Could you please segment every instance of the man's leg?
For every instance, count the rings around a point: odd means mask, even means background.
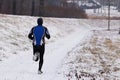
[[[34,46],[33,44],[33,59],[34,61],[38,61],[39,57],[38,59],[38,54],[39,50],[38,46]]]
[[[43,64],[43,60],[45,48],[45,45],[42,45],[40,51],[40,57],[39,66],[39,70],[40,72]]]
[[[33,44],[33,55],[35,55],[35,46]]]

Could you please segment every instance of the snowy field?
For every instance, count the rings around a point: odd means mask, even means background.
[[[102,8],[104,7],[97,9],[87,9],[85,10],[88,15],[91,16],[108,16],[108,7],[106,7]],[[113,17],[120,17],[120,11],[119,13],[117,9],[116,8],[116,7],[111,6],[110,12],[110,16]]]
[[[44,59],[43,72],[42,76],[37,74],[38,67],[38,63],[34,62],[32,59],[32,46],[31,42],[27,37],[28,34],[31,28],[36,25],[36,21],[37,17],[23,16],[18,16],[6,15],[0,14],[0,45],[0,80],[84,80],[119,80],[120,78],[120,46],[120,36],[118,32],[120,25],[120,20],[115,20],[111,21],[111,31],[107,31],[107,21],[105,20],[78,19],[60,18],[43,18],[44,20],[44,25],[48,28],[51,35],[51,39],[49,40],[46,39],[46,49]]]
[[[88,37],[84,38],[84,41],[83,41],[71,50],[67,55],[68,55],[65,59],[65,63],[63,65],[63,72],[65,76],[66,74],[67,79],[72,80],[91,80],[120,80],[120,35],[117,34],[117,31],[113,30],[112,32],[102,30],[96,30],[92,32],[95,33],[91,36],[86,36]]]

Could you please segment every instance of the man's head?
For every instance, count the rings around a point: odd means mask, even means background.
[[[42,25],[43,23],[43,19],[42,18],[38,18],[37,21],[38,25]]]

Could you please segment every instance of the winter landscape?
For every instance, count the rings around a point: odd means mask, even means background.
[[[119,32],[120,22],[119,20],[112,20],[111,23],[111,29],[109,32],[107,29],[107,20],[76,19],[54,18],[44,18],[44,24],[49,30],[51,34],[52,38],[48,41],[46,41],[46,50],[44,58],[44,64],[43,69],[44,73],[42,75],[38,75],[37,72],[38,63],[35,63],[32,59],[32,45],[27,36],[29,32],[30,29],[35,25],[36,25],[36,21],[37,17],[23,16],[16,16],[0,14],[0,32],[1,30],[0,36],[1,40],[0,41],[1,46],[0,49],[0,80],[39,80],[37,79],[46,80],[77,80],[77,78],[87,80],[119,80],[120,78],[120,62],[119,64],[120,58],[120,36]]]
[[[110,31],[108,31],[108,20],[106,19],[96,19],[64,18],[46,17],[42,17],[44,21],[43,25],[47,27],[48,28],[51,35],[51,39],[49,40],[46,39],[46,49],[44,57],[44,62],[42,70],[44,72],[41,75],[37,74],[38,68],[38,62],[34,62],[32,58],[33,58],[32,41],[28,39],[28,35],[30,30],[33,26],[37,25],[36,21],[38,17],[30,16],[12,15],[4,14],[0,14],[0,47],[0,80],[120,80],[120,19],[116,20],[116,19],[111,20],[110,23]],[[94,9],[86,9],[86,14],[90,16],[107,16],[108,12],[101,14],[103,13],[94,13]],[[113,6],[111,9],[111,16],[114,17],[120,17],[120,12],[118,12]]]

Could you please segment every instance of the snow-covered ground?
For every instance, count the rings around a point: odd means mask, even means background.
[[[93,34],[94,35],[88,36],[79,44],[70,51],[64,61],[65,61],[62,68],[63,68],[62,71],[65,76],[66,76],[66,80],[68,79],[73,80],[77,80],[78,77],[81,80],[120,80],[120,47],[120,34],[118,34],[118,31],[114,30],[111,31],[111,32],[104,30],[95,30],[94,29]]]
[[[118,35],[118,30],[120,26],[120,21],[118,20],[111,21],[111,31],[107,31],[107,21],[105,20],[78,19],[60,18],[43,18],[44,20],[44,25],[48,28],[51,35],[51,39],[49,40],[46,39],[46,49],[44,59],[43,72],[45,72],[41,75],[37,74],[38,67],[38,63],[33,61],[32,58],[32,45],[31,41],[27,38],[27,36],[30,30],[36,23],[37,17],[23,16],[18,16],[6,15],[0,14],[0,45],[0,80],[76,80],[77,77],[82,80],[83,79],[88,80],[93,79],[100,80],[100,79],[104,80],[108,79],[109,80],[117,79],[119,80],[120,66],[119,62],[120,46],[120,35]]]
[[[102,7],[98,9],[87,9],[85,10],[88,15],[91,16],[108,16],[108,7],[104,6],[106,7]],[[110,11],[110,16],[113,17],[120,17],[120,11],[119,13],[117,9],[116,8],[116,7],[111,6]]]

